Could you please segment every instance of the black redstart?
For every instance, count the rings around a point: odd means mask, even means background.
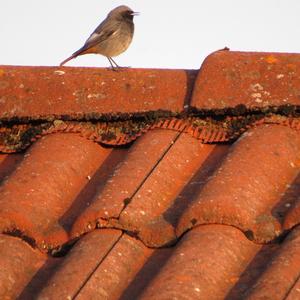
[[[75,58],[80,55],[91,53],[100,54],[106,56],[108,59],[113,70],[114,66],[118,68],[119,67],[115,61],[111,58],[118,55],[125,51],[129,46],[132,40],[134,32],[134,28],[133,17],[138,14],[130,9],[129,7],[122,5],[124,6],[119,6],[114,9],[108,14],[106,18],[95,30],[90,36],[85,43],[83,47],[78,50],[60,64],[60,66],[64,65],[68,61]]]

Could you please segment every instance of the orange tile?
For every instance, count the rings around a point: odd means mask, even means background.
[[[127,230],[135,232],[143,241],[147,245],[151,247],[160,247],[176,240],[177,238],[175,234],[176,223],[179,217],[184,211],[192,199],[184,196],[184,189],[191,185],[197,185],[198,190],[193,192],[198,193],[201,185],[192,181],[194,177],[204,166],[207,168],[211,167],[208,162],[210,156],[221,159],[215,155],[214,151],[221,155],[227,152],[224,146],[223,153],[216,150],[214,145],[204,145],[200,143],[195,139],[186,134],[181,134],[145,181],[136,193],[130,202],[122,212],[119,219],[120,225]]]
[[[70,134],[57,134],[40,139],[25,155],[24,159],[16,170],[0,188],[0,227],[2,231],[9,232],[13,231],[17,229],[23,234],[34,240],[41,249],[46,249],[58,246],[68,241],[68,229],[76,216],[72,215],[76,211],[78,211],[78,206],[82,208],[89,205],[89,199],[83,199],[85,202],[78,203],[80,199],[76,203],[76,198],[80,196],[80,192],[84,188],[107,157],[111,151],[76,135]],[[69,212],[70,207],[73,211]]]
[[[291,289],[288,293],[285,298],[287,300],[291,300],[300,299],[300,279],[298,279],[294,286]]]
[[[26,286],[44,264],[47,258],[46,256],[30,246],[25,242],[18,238],[0,234],[0,299],[16,299],[22,292]]]
[[[45,119],[50,116],[68,116],[68,119],[82,117],[96,119],[107,114],[118,115],[136,112],[141,113],[155,110],[178,112],[182,111],[185,102],[189,100],[197,71],[183,70],[129,69],[124,69],[119,72],[114,72],[105,68],[39,67],[22,67],[0,66],[1,76],[1,105],[0,118],[8,119],[13,117],[35,119]]]
[[[117,219],[124,208],[131,200],[145,180],[153,170],[158,162],[161,160],[165,153],[176,138],[178,133],[172,131],[158,130],[154,130],[141,137],[130,149],[122,162],[117,166],[112,175],[91,205],[85,211],[77,220],[72,229],[72,236],[77,236],[95,227],[98,221],[98,226],[107,226],[108,219]]]
[[[283,207],[283,212],[284,210],[285,214],[281,214],[285,217],[284,218],[283,226],[285,230],[289,230],[293,228],[294,226],[299,225],[300,215],[300,201],[299,197],[300,187],[300,178],[299,174],[298,176],[295,180],[290,187],[290,192],[286,195],[286,199],[285,210]]]
[[[289,298],[292,299],[297,299],[296,295],[299,295],[299,291],[294,286],[298,279],[300,274],[300,228],[296,227],[287,237],[282,245],[277,251],[273,259],[266,265],[266,269],[245,296],[245,299],[253,300],[260,299],[289,299],[285,296],[294,294],[296,298]]]
[[[182,216],[177,229],[178,235],[194,225],[212,223],[232,225],[241,229],[250,237],[260,242],[267,242],[277,237],[282,231],[280,221],[272,210],[277,204],[289,185],[293,182],[299,171],[300,136],[297,132],[284,126],[270,125],[265,125],[249,131],[243,136],[231,147],[231,151],[217,171],[203,189],[201,193],[191,204]]]
[[[103,261],[90,277],[90,278],[81,289],[76,296],[76,299],[91,299],[94,297],[105,299],[119,299],[122,294],[130,283],[146,262],[153,252],[153,250],[145,246],[139,241],[125,234],[124,234],[111,251],[107,255]]]
[[[5,154],[0,154],[0,183],[10,175],[15,169],[22,160],[23,159],[23,155],[21,154],[13,154],[9,155]]]
[[[134,299],[263,299],[297,299],[299,291],[299,242],[300,140],[300,123],[298,118],[300,54],[259,53],[218,51],[208,57],[199,71],[183,70],[126,69],[118,72],[97,68],[16,67],[0,66],[1,103],[0,118],[0,143],[3,151],[13,151],[34,143],[25,153],[0,156],[0,269],[5,271],[0,279],[0,299],[65,298],[88,299],[99,298],[129,300]],[[45,132],[34,127],[45,121],[52,124],[50,135],[32,141],[30,131],[43,136]],[[242,131],[247,131],[233,144],[221,144],[230,137],[236,140]],[[57,133],[65,125],[69,134]],[[108,125],[117,124],[112,131],[105,131]],[[133,122],[128,128],[118,121]],[[125,147],[114,147],[119,143],[127,143]],[[160,118],[175,115],[176,119]],[[115,146],[103,146],[102,141]],[[154,129],[142,135],[149,128]]]
[[[229,226],[215,225],[208,225],[195,228],[184,235],[165,264],[151,282],[138,299],[225,299],[226,295],[234,285],[234,283],[261,247],[249,241],[245,237],[239,230]],[[235,278],[234,282],[231,278]]]
[[[300,93],[299,87],[300,83],[299,72],[300,74],[300,54],[276,53],[248,52],[222,51],[217,51],[208,56],[203,63],[196,81],[191,102],[191,106],[201,110],[236,108],[237,112],[243,106],[248,109],[255,108],[260,108],[284,105],[300,105],[300,99],[299,97]]]
[[[58,267],[56,271],[53,275],[50,280],[46,281],[44,287],[40,293],[36,296],[40,299],[73,299],[81,290],[93,275],[94,273],[106,258],[119,240],[122,234],[122,231],[105,229],[106,230],[96,230],[86,235],[77,243],[76,243],[67,256]]]

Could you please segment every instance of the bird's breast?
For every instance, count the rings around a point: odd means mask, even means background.
[[[129,46],[132,40],[133,34],[133,27],[129,26],[128,27],[126,23],[126,26],[119,26],[117,30],[111,35],[106,39],[102,41],[97,45],[95,47],[99,53],[106,56],[111,57],[117,56],[126,50]]]

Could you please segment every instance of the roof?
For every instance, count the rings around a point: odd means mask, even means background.
[[[99,68],[41,67],[0,66],[0,73],[0,221],[0,270],[0,293],[1,299],[75,299],[299,299],[300,241],[299,221],[300,207],[299,197],[300,137],[299,133],[300,73],[300,54],[234,52],[222,50],[208,56],[199,70],[175,70],[123,69],[118,72]]]

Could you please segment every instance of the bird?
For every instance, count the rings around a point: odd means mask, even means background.
[[[93,53],[96,54],[100,54],[106,56],[113,70],[120,68],[120,66],[111,58],[117,56],[125,51],[129,46],[132,40],[134,32],[134,28],[133,17],[140,14],[137,12],[135,12],[127,6],[122,5],[117,7],[110,11],[105,19],[101,23],[92,33],[81,48],[75,52],[69,57],[60,63],[60,66],[62,66],[71,60],[81,55]]]

